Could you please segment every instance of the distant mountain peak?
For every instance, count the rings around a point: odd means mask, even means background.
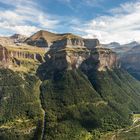
[[[13,39],[20,38],[27,38],[27,36],[19,34],[13,34],[13,35],[9,37]]]
[[[86,46],[95,47],[97,45],[99,45],[99,41],[96,40],[98,39],[85,39],[77,35],[70,33],[66,33],[60,34],[52,33],[48,31],[41,30],[37,32],[30,37],[26,40],[26,43],[33,46],[44,47],[48,48],[53,45],[54,42],[55,44],[59,42],[60,46],[62,42],[62,44],[68,44],[65,42],[69,42],[73,43],[74,46],[77,45],[81,44],[81,47],[82,45],[83,47],[85,42]],[[92,42],[92,46],[91,44]]]
[[[15,44],[24,43],[24,42],[27,38],[27,36],[19,34],[15,34],[11,36],[10,37],[10,38]]]

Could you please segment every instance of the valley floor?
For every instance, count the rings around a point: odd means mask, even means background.
[[[102,136],[100,140],[140,140],[140,114],[136,114],[138,115],[134,115],[133,121],[133,125],[124,129],[121,129],[114,132],[107,133],[107,134]]]

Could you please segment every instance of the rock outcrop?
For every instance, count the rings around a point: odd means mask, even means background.
[[[63,38],[65,39],[55,41],[55,43],[51,46],[49,51],[47,52],[46,57],[47,61],[45,62],[51,62],[51,63],[55,69],[61,70],[64,69],[76,69],[81,68],[85,70],[87,70],[95,68],[100,71],[108,69],[112,69],[116,67],[118,67],[117,55],[112,51],[111,50],[106,48],[102,48],[102,47],[97,39],[89,39],[75,38],[69,39],[71,38]]]
[[[32,64],[34,66],[35,64],[42,63],[44,60],[44,55],[45,51],[39,48],[35,48],[21,47],[22,46],[18,47],[13,46],[11,47],[12,46],[5,47],[1,45],[0,46],[0,67],[3,68],[17,69],[17,67],[23,66],[23,64],[25,68],[28,69],[28,66],[26,66],[27,64],[30,65],[29,68]]]
[[[40,31],[36,33],[25,41],[28,44],[21,46],[9,47],[5,47],[7,48],[7,52],[6,53],[10,61],[15,63],[16,61],[16,64],[20,65],[20,61],[16,60],[23,59],[28,59],[36,61],[39,61],[41,64],[43,61],[43,56],[45,53],[46,50],[47,52],[45,56],[46,62],[47,63],[51,63],[52,67],[59,70],[66,69],[70,70],[73,69],[77,69],[79,68],[85,70],[96,69],[100,71],[103,71],[107,69],[112,69],[116,67],[118,67],[117,57],[115,53],[109,49],[105,48],[103,48],[98,39],[85,39],[76,35],[70,34],[72,33],[60,34],[56,34],[40,30],[42,31]],[[13,39],[20,40],[24,40],[23,37],[17,34],[11,37]],[[2,55],[0,56],[4,57],[6,56]],[[29,44],[33,46],[26,45]],[[41,51],[38,49],[42,49]],[[4,62],[5,58],[3,58]],[[42,52],[43,49],[43,54]]]
[[[46,31],[41,30],[39,31],[27,39],[26,40],[25,42],[29,45],[40,47],[44,47],[49,48],[53,46],[57,41],[58,44],[58,40],[60,44],[62,39],[64,44],[65,42],[67,45],[68,41],[67,44],[64,40],[65,39],[73,39],[69,41],[72,41],[73,45],[75,44],[75,45],[79,42],[76,42],[76,40],[76,39],[81,39],[79,40],[77,40],[78,41],[80,41],[79,43],[84,43],[83,42],[83,41],[81,42],[82,38],[76,35],[74,35],[70,33],[61,34],[57,34]],[[67,40],[65,40],[67,41],[69,40]],[[78,44],[80,45],[82,44]]]
[[[39,31],[31,36],[32,37],[27,38],[25,42],[29,45],[40,47],[48,47],[53,44],[51,43],[59,38],[59,35],[46,31],[41,30]]]
[[[0,67],[8,67],[9,62],[9,58],[8,51],[6,48],[1,45],[0,46]]]

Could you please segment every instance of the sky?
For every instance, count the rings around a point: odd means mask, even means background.
[[[40,30],[46,30],[57,33],[63,33],[70,32],[81,36],[87,38],[98,38],[101,43],[118,42],[122,44],[131,42],[132,41],[140,41],[140,0],[0,0],[0,36],[7,36],[11,35],[15,33],[21,34],[29,36],[36,32]]]

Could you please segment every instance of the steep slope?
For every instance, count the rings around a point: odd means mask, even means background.
[[[40,82],[38,78],[37,77],[26,74],[14,72],[10,70],[6,69],[0,69],[0,139],[3,140],[17,140],[21,139],[26,140],[33,139],[36,133],[38,138],[41,137],[41,132],[43,124],[43,115],[44,115],[41,107],[39,90]]]
[[[109,106],[107,101],[103,100],[100,96],[95,90],[92,86],[87,78],[83,73],[79,71],[75,71],[71,70],[72,71],[67,71],[63,73],[58,73],[57,71],[57,75],[54,75],[54,79],[50,79],[43,81],[43,82],[41,86],[41,96],[43,107],[45,111],[46,115],[44,139],[69,139],[73,140],[78,139],[83,139],[90,138],[94,137],[92,133],[96,130],[100,129],[102,131],[112,130],[116,128],[118,128],[129,123],[125,119],[127,118],[125,118],[111,107]]]
[[[69,139],[73,140],[78,139],[93,139],[99,137],[100,133],[112,130],[126,126],[131,123],[129,116],[133,111],[140,111],[140,83],[137,81],[126,72],[119,69],[119,65],[115,53],[108,49],[100,47],[87,48],[81,46],[80,48],[66,43],[65,42],[63,47],[62,44],[67,40],[60,40],[61,43],[59,45],[59,40],[50,50],[46,55],[46,62],[41,65],[38,70],[38,75],[42,81],[41,90],[41,97],[42,105],[46,113],[45,128],[43,139],[54,139]],[[95,135],[97,131],[99,135]]]
[[[49,50],[45,53],[45,49],[26,45],[26,46],[13,47],[7,46],[0,46],[0,63],[1,61],[0,77],[0,139],[5,140],[19,140],[17,139],[30,140],[34,139],[41,140],[87,140],[100,139],[100,135],[112,130],[120,129],[129,125],[133,122],[130,116],[131,112],[140,111],[140,82],[136,80],[125,71],[121,69],[115,52],[109,49],[102,47],[97,39],[84,39],[72,34],[54,34],[49,32],[39,31],[29,39],[27,39],[31,44],[36,46],[38,42],[40,47],[46,47],[47,47],[45,43],[49,44]],[[11,66],[16,63],[11,60],[18,59],[20,70],[18,70],[14,67],[9,70],[9,62]],[[21,70],[24,61],[28,62],[23,66],[29,69],[25,71]],[[36,59],[38,53],[44,61]],[[42,39],[40,44],[40,37],[43,37],[44,42],[42,46]]]

